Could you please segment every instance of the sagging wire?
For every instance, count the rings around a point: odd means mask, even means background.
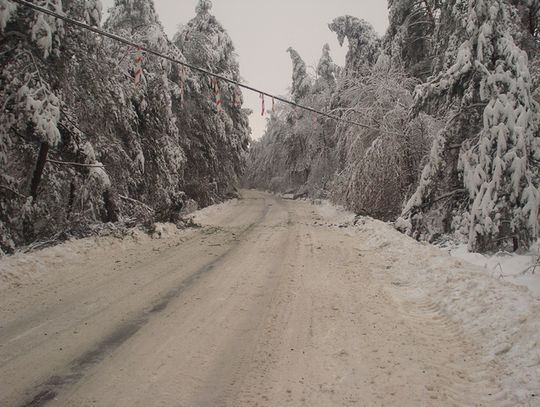
[[[125,38],[90,25],[40,6],[31,3],[25,0],[10,0],[23,6],[59,19],[70,24],[98,34],[129,46],[135,48],[138,52],[143,51],[151,55],[161,58],[203,74],[237,86],[242,88],[259,94],[262,99],[265,95],[272,99],[287,104],[336,121],[345,123],[377,131],[383,131],[383,130],[324,112],[315,109],[308,106],[302,105],[284,98],[250,86],[231,79],[224,76],[190,64],[149,48],[142,44],[138,44]]]

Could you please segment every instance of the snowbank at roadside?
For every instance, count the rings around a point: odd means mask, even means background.
[[[154,241],[182,236],[187,233],[186,229],[180,229],[172,223],[155,223],[149,234],[136,227],[120,233],[113,233],[109,236],[100,235],[79,239],[72,239],[47,248],[26,252],[24,248],[12,255],[0,257],[0,290],[40,280],[44,273],[53,272],[61,266],[68,264],[74,266],[90,261],[97,256],[104,256],[113,251],[122,251],[135,245],[143,245],[147,246]],[[193,212],[189,217],[197,224],[206,224],[208,219],[234,205],[238,200],[234,199]]]
[[[12,287],[17,287],[25,284],[37,282],[47,273],[53,273],[63,266],[76,267],[92,261],[96,258],[118,252],[122,252],[134,247],[148,247],[161,244],[158,240],[176,238],[187,235],[188,230],[179,228],[173,223],[155,223],[151,231],[147,233],[138,227],[132,228],[108,235],[100,235],[78,239],[73,239],[45,248],[27,252],[24,248],[14,254],[0,258],[0,291]]]
[[[348,211],[341,206],[336,205],[326,200],[315,200],[314,203],[316,206],[318,215],[327,222],[331,223],[333,226],[337,226],[342,228],[349,227],[353,226],[354,221],[357,216],[353,213]]]
[[[202,209],[195,212],[189,216],[195,223],[204,225],[208,223],[208,219],[212,219],[215,215],[225,211],[229,208],[237,204],[238,199],[231,199],[218,204],[213,205]]]
[[[447,249],[452,256],[466,261],[482,268],[488,274],[494,277],[520,285],[527,287],[536,299],[540,300],[540,241],[526,254],[520,255],[511,253],[501,252],[491,256],[487,256],[477,253],[470,253],[465,245],[453,247]]]
[[[396,295],[417,304],[431,303],[436,312],[451,321],[458,323],[467,338],[471,338],[482,351],[485,357],[485,363],[497,363],[505,369],[505,375],[500,378],[504,388],[518,405],[529,406],[540,406],[540,304],[525,287],[516,285],[485,272],[485,269],[456,258],[431,245],[417,242],[401,234],[389,225],[373,220],[367,220],[359,231],[359,238],[364,238],[378,255],[395,259],[395,263],[389,270],[389,277],[404,283],[391,291]]]
[[[445,251],[430,244],[418,242],[402,234],[388,224],[368,218],[360,218],[355,226],[350,220],[354,215],[339,207],[334,207],[326,201],[316,206],[317,212],[328,225],[341,227],[345,233],[358,238],[373,264],[385,264],[384,268],[374,266],[373,272],[395,299],[410,304],[421,312],[428,310],[457,324],[462,330],[465,337],[473,341],[483,354],[486,365],[493,363],[500,365],[504,372],[499,379],[503,388],[517,406],[540,406],[540,298],[537,291],[540,272],[540,267],[535,275],[521,273],[535,261],[534,256],[501,255],[490,257],[465,252],[460,247]],[[349,218],[346,228],[340,223]]]
[[[12,255],[0,258],[0,290],[40,280],[46,272],[53,272],[63,265],[75,266],[84,264],[99,256],[105,256],[110,252],[123,251],[132,246],[147,244],[154,239],[159,239],[177,233],[183,233],[173,224],[156,224],[154,235],[150,235],[137,228],[129,229],[126,234],[121,237],[115,235],[107,236],[96,236],[79,239],[74,239],[66,241],[51,247],[29,252],[19,251]]]

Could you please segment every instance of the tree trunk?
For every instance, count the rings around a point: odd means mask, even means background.
[[[103,220],[105,222],[117,222],[119,218],[118,217],[118,207],[114,199],[110,190],[103,191],[103,196],[104,204],[106,212],[105,216]]]
[[[76,188],[74,180],[72,180],[70,184],[70,190],[68,202],[67,213],[67,214],[68,219],[71,215],[73,207],[75,200],[75,194]]]
[[[34,201],[36,200],[39,186],[47,159],[49,149],[49,145],[45,142],[41,142],[40,148],[35,169],[34,172],[31,185],[31,189],[30,194]]]

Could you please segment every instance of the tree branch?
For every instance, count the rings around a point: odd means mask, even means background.
[[[121,199],[126,200],[126,201],[141,205],[142,206],[146,209],[153,213],[155,212],[155,210],[142,202],[128,197],[122,195],[118,195]]]
[[[466,189],[458,189],[444,194],[434,199],[433,199],[431,203],[434,203],[439,201],[450,197],[454,195],[459,193],[463,193],[467,192]]]
[[[87,164],[72,162],[68,162],[55,160],[51,159],[47,159],[47,161],[52,163],[54,164],[65,165],[81,167],[92,168],[104,168],[104,166],[103,165],[95,164]]]
[[[423,0],[423,2],[425,6],[430,19],[431,19],[433,25],[435,25],[435,19],[433,13],[433,12],[430,5],[429,6],[428,0]]]
[[[3,189],[8,191],[14,194],[22,199],[26,199],[28,197],[6,186],[2,185],[0,185],[0,189]]]

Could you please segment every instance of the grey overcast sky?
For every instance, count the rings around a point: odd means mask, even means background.
[[[341,48],[334,34],[328,30],[328,24],[336,17],[347,14],[364,19],[372,24],[377,32],[383,35],[388,25],[387,0],[213,0],[212,12],[227,30],[233,41],[240,60],[240,69],[243,79],[249,84],[274,94],[285,95],[290,86],[292,72],[290,59],[286,50],[290,45],[297,50],[309,66],[316,66],[324,44],[329,43],[334,61],[343,66],[347,49],[346,44]],[[157,12],[169,38],[172,38],[178,26],[187,22],[195,15],[196,0],[154,0]],[[259,139],[265,131],[266,118],[260,116],[260,100],[258,95],[244,90],[244,106],[254,110],[250,118],[253,139]],[[105,12],[113,4],[114,0],[102,0]]]

